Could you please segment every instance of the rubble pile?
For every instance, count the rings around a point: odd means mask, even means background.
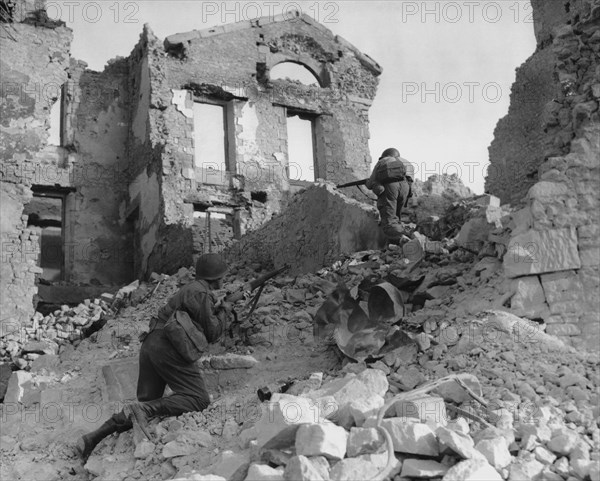
[[[483,197],[483,204],[471,211],[491,227],[479,250],[460,248],[461,233],[451,240],[433,241],[416,231],[405,245],[353,253],[314,273],[292,277],[279,276],[268,282],[252,315],[246,314],[250,296],[236,304],[240,319],[213,354],[199,361],[217,377],[210,389],[214,399],[207,411],[151,421],[152,440],[135,430],[105,439],[73,479],[125,480],[166,479],[217,481],[394,479],[497,480],[519,481],[523,479],[586,481],[598,479],[600,375],[598,360],[545,333],[544,319],[516,317],[516,307],[529,308],[528,299],[516,295],[503,271],[501,243],[494,241],[494,229],[500,232],[511,218],[494,205],[493,198]],[[9,405],[31,409],[52,399],[57,390],[67,389],[70,399],[81,397],[99,363],[136,357],[137,335],[178,286],[193,279],[193,270],[182,269],[174,276],[153,276],[153,283],[129,298],[129,304],[95,334],[74,344],[63,343],[56,354],[43,354],[24,369],[13,373],[8,393]],[[372,288],[382,281],[393,285],[401,295],[403,312],[389,328],[403,331],[408,339],[402,346],[355,362],[341,354],[334,339],[319,339],[314,330],[318,311],[342,285],[367,313]],[[49,456],[42,444],[28,441],[42,434],[8,428],[2,443],[2,461],[8,467],[24,456]],[[260,274],[260,265],[234,264],[223,288],[232,293]],[[60,479],[75,456],[63,448],[48,466]],[[52,369],[41,370],[35,363],[52,360]],[[102,402],[102,394],[95,392],[94,402]]]
[[[11,362],[19,369],[25,369],[30,366],[33,361],[43,354],[57,354],[61,344],[76,342],[90,335],[98,330],[105,324],[108,317],[113,317],[123,305],[139,302],[140,298],[146,293],[147,286],[140,287],[139,280],[121,288],[115,295],[107,293],[93,300],[87,299],[76,306],[63,305],[58,309],[44,316],[41,312],[36,312],[26,325],[15,330],[7,329],[7,333],[0,339],[0,360],[4,362]]]
[[[184,442],[188,434],[181,423],[173,433],[172,421],[156,426],[161,440],[151,449],[157,459],[170,460],[178,471],[175,479],[180,481],[267,480],[332,480],[393,479],[397,481],[414,479],[473,480],[594,480],[599,479],[597,450],[600,445],[599,412],[589,407],[592,381],[564,366],[547,382],[555,386],[577,386],[565,397],[541,395],[527,386],[522,372],[517,368],[518,395],[504,388],[504,379],[515,375],[509,370],[486,368],[479,369],[491,382],[482,386],[473,374],[462,374],[427,383],[433,373],[420,367],[420,361],[415,363],[403,359],[397,372],[390,367],[349,363],[342,371],[343,377],[332,377],[316,389],[294,390],[294,384],[286,393],[273,395],[269,403],[264,403],[257,421],[249,428],[226,422],[229,431],[221,436],[229,439],[234,449],[221,452],[210,463],[200,441]],[[199,469],[189,469],[201,459],[207,464]],[[489,355],[491,350],[485,353],[489,365],[497,364]],[[562,360],[577,361],[577,356],[571,354]],[[502,359],[513,360],[516,355],[503,354]],[[452,363],[449,370],[459,370]],[[135,449],[141,451],[142,440]]]

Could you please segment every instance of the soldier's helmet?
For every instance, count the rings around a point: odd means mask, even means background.
[[[228,267],[227,265],[220,255],[215,253],[207,253],[199,257],[196,264],[196,279],[215,280],[222,278],[226,274]]]
[[[385,150],[384,150],[380,158],[389,157],[391,157],[400,158],[400,154],[398,150],[394,148],[389,148]]]

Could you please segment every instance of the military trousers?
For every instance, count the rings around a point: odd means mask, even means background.
[[[402,209],[408,198],[410,191],[410,186],[407,180],[399,182],[395,182],[384,185],[384,192],[378,196],[377,202],[377,206],[381,219],[381,226],[386,237],[391,240],[395,240],[401,238],[405,233],[403,226],[400,219]]]

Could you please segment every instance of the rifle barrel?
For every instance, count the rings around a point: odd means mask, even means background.
[[[366,183],[369,179],[362,179],[362,180],[350,182],[345,184],[341,184],[336,186],[338,188],[342,188],[354,186],[365,185]],[[390,183],[402,181],[407,179],[407,176],[402,176],[400,177],[393,177],[379,182],[380,184],[385,185]]]
[[[356,181],[338,185],[335,187],[340,188],[344,188],[354,186],[365,185],[368,179],[364,179]]]
[[[259,287],[270,279],[287,270],[290,266],[286,265],[282,267],[273,271],[271,271],[251,281],[247,284],[248,290],[252,291]],[[244,291],[240,290],[232,293],[226,296],[225,300],[228,302],[236,302],[244,298]]]

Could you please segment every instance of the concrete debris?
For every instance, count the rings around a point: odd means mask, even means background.
[[[275,388],[270,401],[249,403],[248,398],[239,398],[241,406],[220,411],[217,402],[201,413],[189,413],[153,424],[157,439],[128,445],[126,432],[115,439],[129,457],[125,463],[143,462],[142,477],[167,476],[188,480],[218,476],[222,479],[364,479],[386,468],[388,452],[382,427],[390,434],[394,451],[392,471],[404,477],[430,476],[449,479],[499,479],[544,473],[551,475],[594,473],[590,446],[600,442],[600,431],[589,403],[599,399],[592,389],[596,380],[592,364],[581,364],[577,353],[553,344],[538,334],[530,335],[523,320],[506,312],[489,310],[475,317],[459,313],[461,303],[425,305],[405,318],[408,323],[420,313],[427,315],[426,323],[412,322],[430,342],[395,349],[380,360],[369,364],[348,362],[337,375],[326,369],[320,357],[307,367],[303,379],[275,378],[265,384],[263,370],[249,367],[289,361],[289,344],[278,348],[251,348],[238,341],[226,355],[215,351],[201,361],[206,372],[219,372],[219,377],[231,375],[231,382],[240,377],[258,387],[286,385],[287,393],[277,393]],[[323,292],[316,296],[306,286],[313,275],[285,281],[285,287],[307,289],[305,305],[287,303],[285,312],[275,299],[256,309],[248,328],[256,332],[276,325],[282,315],[293,325],[311,329],[310,316],[324,300]],[[43,381],[44,372],[17,371],[17,377],[29,376],[16,391],[24,406],[62,398],[59,378]],[[148,319],[178,285],[179,278],[165,279],[155,298],[127,308],[123,318],[134,325],[141,317]],[[108,443],[98,448],[88,467],[93,471],[122,479],[117,469],[106,465],[108,459],[118,453]],[[424,286],[447,284],[458,272],[452,264],[439,269],[435,276],[425,275],[426,263],[413,272]],[[95,344],[88,338],[75,349],[60,348],[56,369],[62,374],[64,361],[82,355]],[[458,373],[468,392],[454,380],[439,381],[431,392],[419,393],[424,385],[450,373]],[[310,361],[315,344],[300,342],[294,348],[305,353],[298,366]],[[344,271],[350,285],[358,286],[363,275]],[[98,342],[110,347],[115,338],[100,336],[106,328],[98,332]],[[387,250],[378,254],[371,252],[360,256],[385,258],[397,251]],[[460,270],[464,279],[478,278],[468,266]],[[385,403],[390,403],[379,428],[376,419]],[[219,389],[248,389],[225,381]],[[216,456],[205,450],[208,445],[225,449]],[[41,346],[30,345],[28,355],[40,353]],[[449,298],[459,300],[462,293],[457,286]],[[540,408],[534,412],[527,408],[533,398]],[[522,349],[523,340],[541,340]],[[276,294],[279,288],[270,284],[265,291]],[[498,273],[485,282],[501,282]],[[69,371],[65,385],[78,371]],[[97,350],[92,363],[97,370]],[[271,445],[277,436],[279,445]]]
[[[324,471],[312,462],[310,458],[302,455],[298,455],[291,458],[286,465],[284,473],[284,479],[287,481],[325,481],[328,477],[328,469]]]
[[[382,426],[389,432],[393,442],[394,451],[399,453],[414,454],[437,457],[439,453],[439,445],[433,430],[428,424],[420,423],[409,419],[397,418],[389,418],[382,421]]]
[[[284,481],[284,468],[273,468],[267,465],[253,464],[249,467],[247,476],[244,481]]]
[[[508,445],[506,440],[503,436],[491,439],[484,439],[478,442],[475,447],[478,451],[482,453],[490,464],[499,471],[503,468],[507,467],[512,461],[511,455],[508,449]]]
[[[440,446],[441,452],[445,454],[449,454],[457,456],[463,459],[485,459],[484,455],[476,449],[472,438],[468,435],[442,427],[440,427],[436,430],[436,434]]]
[[[406,459],[402,465],[401,477],[406,478],[434,478],[444,476],[450,467],[432,460],[410,459]]]
[[[295,442],[296,453],[299,455],[310,456],[323,456],[330,460],[338,460],[345,457],[348,434],[345,429],[332,424],[303,424],[298,429]]]
[[[389,479],[600,481],[599,359],[586,351],[600,341],[597,301],[600,229],[597,222],[598,120],[600,38],[597,1],[583,0],[557,9],[532,1],[538,50],[518,71],[509,117],[500,122],[490,152],[492,167],[485,188],[494,195],[473,196],[455,174],[414,181],[415,197],[403,214],[407,236],[386,247],[374,207],[341,194],[328,182],[319,182],[291,197],[288,177],[278,172],[271,185],[231,175],[194,187],[192,108],[193,100],[233,101],[231,115],[246,141],[236,143],[241,169],[249,159],[285,161],[285,138],[273,153],[272,142],[255,143],[252,132],[273,132],[271,122],[282,123],[281,106],[330,114],[319,119],[317,144],[326,146],[327,177],[361,175],[368,167],[367,130],[363,129],[381,70],[377,64],[304,14],[293,23],[279,17],[172,35],[162,44],[146,26],[131,58],[112,61],[105,73],[91,72],[67,53],[73,33],[59,22],[11,23],[16,62],[9,55],[8,83],[42,85],[50,79],[73,82],[74,94],[65,99],[65,128],[71,147],[46,148],[49,109],[26,95],[8,101],[8,164],[29,169],[31,163],[78,165],[89,149],[104,167],[157,144],[158,168],[132,168],[130,184],[56,185],[77,192],[84,208],[71,211],[74,240],[83,241],[81,228],[103,231],[105,246],[112,243],[134,261],[137,280],[115,290],[103,286],[131,281],[131,271],[121,259],[102,248],[102,267],[66,264],[67,271],[95,286],[72,286],[79,298],[71,304],[67,285],[48,285],[41,267],[17,254],[41,255],[41,227],[32,224],[46,206],[33,192],[30,180],[17,179],[2,166],[3,237],[9,254],[3,268],[3,318],[0,322],[0,370],[2,478],[11,479],[60,479],[71,476],[114,480],[173,479],[184,481],[326,480]],[[118,403],[134,398],[138,336],[178,287],[194,278],[193,257],[206,250],[204,226],[191,218],[196,205],[222,208],[234,221],[206,223],[221,233],[231,267],[224,289],[234,292],[264,268],[291,263],[291,276],[270,281],[253,313],[240,321],[199,361],[212,401],[206,410],[152,421],[153,440],[143,440],[137,431],[114,434],[98,445],[82,470],[75,469],[69,448],[78,430],[102,424]],[[202,41],[230,50],[233,40],[259,28],[261,40],[240,51],[249,63],[239,66],[246,73],[258,68],[258,90],[239,93],[232,86],[213,85],[210,71],[196,84],[181,81],[198,73],[192,53],[215,54]],[[271,62],[301,58],[324,67],[326,89],[275,92],[276,102],[260,103]],[[112,150],[105,149],[97,120],[126,127]],[[65,298],[49,312],[31,312],[35,292],[43,299],[53,289]],[[117,94],[94,105],[80,92],[81,86],[92,83]],[[258,402],[256,392],[266,385],[274,393],[268,401]],[[320,95],[329,90],[344,93],[342,105]],[[113,195],[91,207],[87,194],[100,198],[108,189]],[[69,120],[76,110],[86,116],[78,127]],[[320,329],[336,323],[344,326],[344,333]],[[231,231],[250,233],[234,244]],[[141,250],[132,254],[132,239],[139,237]],[[90,407],[99,408],[98,418],[90,422]],[[121,222],[106,216],[120,211]],[[137,103],[142,116],[130,115]]]
[[[460,462],[449,469],[442,479],[442,481],[501,481],[503,478],[497,471],[484,460],[476,459],[469,459]],[[530,478],[521,478],[524,479],[532,479]]]
[[[374,428],[362,428],[352,427],[350,430],[347,443],[347,453],[349,457],[355,457],[364,454],[370,454],[379,452],[384,445],[385,440],[380,432]]]

